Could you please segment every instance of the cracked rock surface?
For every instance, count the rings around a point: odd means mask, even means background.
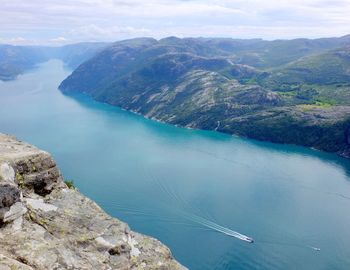
[[[15,269],[102,269],[155,269],[168,270],[186,269],[173,259],[170,250],[156,239],[131,231],[127,224],[109,216],[94,202],[84,196],[74,189],[70,189],[64,184],[63,179],[53,159],[49,154],[30,145],[19,141],[12,137],[0,134],[0,270]]]

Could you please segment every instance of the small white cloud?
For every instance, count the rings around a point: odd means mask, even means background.
[[[56,37],[58,38],[53,38],[49,40],[50,42],[55,43],[65,43],[69,40],[64,37]]]
[[[0,43],[8,44],[12,44],[17,45],[26,44],[30,41],[22,37],[15,37],[13,38],[0,38]]]
[[[138,28],[130,26],[121,26],[101,27],[94,24],[89,25],[80,27],[73,29],[65,34],[70,37],[70,40],[76,40],[78,39],[82,41],[93,41],[98,40],[113,41],[123,39],[130,37],[142,36],[151,35],[152,31],[148,29],[144,28]]]

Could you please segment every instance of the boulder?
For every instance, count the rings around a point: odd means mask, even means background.
[[[14,184],[15,178],[15,172],[11,165],[6,162],[4,162],[0,164],[0,183],[5,183]]]
[[[9,223],[9,222],[17,220],[17,219],[22,217],[27,211],[27,209],[21,202],[17,202],[10,207],[11,208],[6,208],[0,209],[0,222],[5,223]]]
[[[20,190],[16,187],[9,185],[0,185],[0,209],[4,208],[8,208],[10,207],[17,202],[21,201],[20,200]]]

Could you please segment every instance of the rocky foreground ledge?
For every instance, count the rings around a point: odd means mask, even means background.
[[[7,269],[21,269],[25,270],[34,269],[94,269],[98,270],[109,269],[186,269],[174,260],[169,249],[155,239],[131,231],[127,224],[109,216],[95,203],[82,195],[76,190],[68,188],[64,182],[55,162],[49,154],[30,145],[19,141],[12,137],[0,133],[0,270]]]

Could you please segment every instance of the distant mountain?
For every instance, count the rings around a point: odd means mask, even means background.
[[[250,39],[246,40],[242,39],[216,38],[188,38],[182,39],[171,37],[159,41],[160,46],[166,44],[170,46],[185,46],[192,49],[192,52],[204,56],[221,56],[228,57],[236,63],[249,65],[259,68],[267,68],[280,66],[308,55],[321,53],[333,49],[345,46],[350,43],[350,35],[338,38],[305,39],[281,40],[268,41],[260,39]]]
[[[88,42],[84,43],[79,43],[75,44],[67,45],[60,47],[54,48],[51,54],[51,57],[56,56],[54,57],[60,59],[65,62],[67,66],[74,69],[78,67],[82,63],[88,60],[92,57],[97,53],[106,48],[110,44],[99,42]]]
[[[295,61],[289,63],[281,68],[273,70],[273,74],[269,77],[278,84],[328,84],[326,85],[335,84],[346,83],[350,82],[350,41],[348,46],[328,51],[325,53],[302,57]]]
[[[235,54],[234,58],[235,62],[250,65],[259,68],[264,68],[277,67],[291,62],[301,58],[302,57],[314,54],[318,54],[329,50],[345,46],[350,43],[350,35],[339,38],[325,38],[312,40],[308,39],[281,40],[269,41],[257,41],[246,46],[244,42],[242,44],[239,49],[235,48],[231,52]]]
[[[138,39],[116,42],[81,65],[59,86],[64,93],[82,92],[91,95],[94,99],[112,104],[149,117],[180,126],[219,131],[272,142],[298,144],[337,153],[350,158],[350,35],[346,37],[309,40],[305,39],[266,41],[257,39],[249,40],[190,38],[182,39],[171,37],[160,40],[148,39]]]
[[[0,80],[10,80],[15,78],[19,74],[30,68],[32,68],[35,64],[40,62],[45,61],[46,57],[38,48],[34,47],[28,47],[5,45],[0,45]]]
[[[11,80],[25,71],[34,67],[39,63],[46,61],[52,58],[62,59],[70,68],[75,68],[90,58],[98,52],[106,47],[107,43],[77,43],[79,44],[68,45],[60,47],[29,46],[0,45],[0,80]]]

